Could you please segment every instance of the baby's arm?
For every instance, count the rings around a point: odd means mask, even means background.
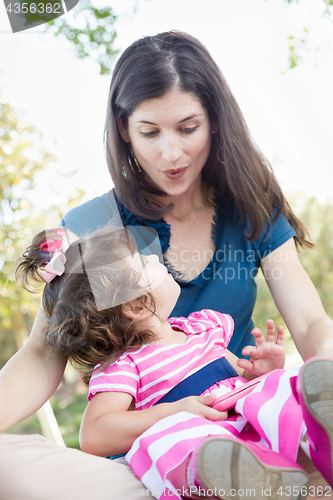
[[[251,332],[254,336],[256,340],[256,346],[247,346],[243,348],[242,353],[247,356],[251,356],[249,360],[237,357],[227,351],[227,359],[241,376],[249,380],[261,375],[265,374],[275,369],[283,369],[285,361],[284,336],[284,330],[283,326],[279,325],[276,333],[273,320],[267,320],[267,339],[266,341],[262,331],[256,327]]]
[[[222,412],[210,407],[215,399],[215,393],[204,396],[191,396],[172,403],[163,403],[144,410],[134,411],[134,400],[131,394],[120,392],[102,392],[95,395],[89,403],[85,411],[81,425],[80,434],[80,446],[84,452],[100,456],[110,456],[127,452],[138,437],[156,422],[163,418],[182,411],[186,411],[214,421],[227,419],[227,412]]]

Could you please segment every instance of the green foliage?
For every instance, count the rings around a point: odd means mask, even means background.
[[[288,70],[295,68],[303,62],[303,58],[302,53],[306,48],[311,35],[311,26],[310,29],[303,27],[303,36],[299,37],[292,34],[287,37],[288,41]],[[331,22],[332,20],[332,12],[333,0],[322,0],[324,5],[324,9],[320,17],[327,20]],[[299,0],[282,0],[290,6],[293,4],[299,4]],[[281,73],[285,75],[285,70]]]
[[[325,310],[330,317],[333,318],[333,304],[332,300],[333,278],[333,199],[324,203],[319,202],[315,197],[308,197],[303,194],[295,193],[289,200],[294,211],[307,228],[310,234],[312,242],[315,243],[315,247],[311,249],[302,250],[299,256],[301,262],[317,290],[323,304]],[[265,323],[266,319],[271,318],[278,324],[284,324],[284,323],[276,307],[266,283],[261,273],[258,278],[258,297],[253,317],[255,324],[265,331]]]
[[[303,60],[302,56],[299,53],[300,47],[302,44],[306,44],[307,40],[308,31],[305,27],[303,29],[305,36],[306,37],[298,38],[294,37],[293,35],[289,35],[288,39],[289,41],[288,69],[292,69],[299,65]]]
[[[307,198],[301,195],[294,195],[293,203],[297,209],[297,213],[309,230],[312,239],[316,246],[313,250],[301,252],[300,259],[303,265],[317,289],[325,309],[328,315],[333,319],[333,304],[332,300],[333,280],[333,200],[323,203],[319,202],[315,197]]]
[[[15,285],[12,272],[15,260],[22,251],[24,243],[35,232],[34,227],[40,226],[40,215],[36,211],[26,195],[34,188],[34,180],[37,173],[45,168],[49,162],[53,161],[54,157],[43,149],[40,134],[31,126],[22,124],[17,112],[0,97],[0,174],[1,178],[0,191],[0,335],[0,366],[2,366],[15,351],[17,345],[21,344],[29,326],[29,317],[35,315],[39,301]]]
[[[80,59],[84,59],[90,57],[94,59],[99,66],[101,75],[105,75],[110,73],[113,61],[119,51],[113,48],[114,42],[117,35],[114,25],[117,18],[111,7],[97,8],[92,4],[91,0],[80,0],[79,4],[73,9],[74,24],[69,23],[64,16],[60,17],[45,24],[46,29],[55,35],[65,38],[73,44],[75,55]]]
[[[0,174],[1,178],[0,189],[0,353],[0,369],[24,342],[28,334],[40,303],[40,294],[33,295],[25,291],[15,283],[13,274],[16,259],[29,244],[34,234],[45,227],[46,220],[54,219],[53,225],[58,224],[61,213],[58,207],[51,206],[47,212],[41,213],[35,206],[31,194],[35,186],[36,175],[56,159],[43,148],[41,135],[31,126],[22,123],[18,112],[0,96]],[[79,448],[78,434],[80,422],[86,405],[86,388],[79,382],[69,386],[64,379],[62,386],[51,400],[65,441],[68,446]],[[34,415],[12,428],[9,432],[22,433],[41,433],[38,417]],[[85,194],[80,191],[74,194],[80,199]],[[71,205],[74,200],[70,198],[67,205]]]
[[[101,75],[106,75],[110,73],[115,56],[120,52],[114,48],[114,44],[117,34],[115,27],[117,17],[113,12],[112,7],[96,8],[91,0],[80,0],[78,4],[73,10],[74,22],[68,22],[68,17],[62,16],[52,20],[45,24],[45,30],[54,34],[54,36],[60,36],[68,40],[72,45],[75,55],[80,59],[85,59],[91,57],[98,64]],[[303,27],[303,36],[299,37],[292,34],[288,36],[288,69],[293,69],[303,62],[302,49],[306,48],[310,34],[307,28]],[[332,12],[333,0],[322,0],[325,7],[321,16],[331,21],[332,17]],[[288,5],[298,4],[300,0],[281,0]],[[137,0],[135,5],[134,12],[136,11],[139,0]],[[29,14],[26,14],[27,22],[33,22],[29,20]],[[43,0],[44,3],[49,0]]]
[[[23,124],[18,113],[0,96],[0,175],[1,179],[0,188],[0,369],[23,343],[28,334],[40,303],[40,294],[33,295],[27,292],[15,283],[14,278],[15,262],[29,244],[34,234],[45,228],[45,222],[50,214],[56,210],[57,216],[53,225],[57,225],[61,217],[59,210],[54,207],[50,207],[49,211],[41,213],[34,204],[31,194],[35,186],[35,180],[38,173],[42,171],[56,159],[53,155],[44,150],[41,136],[32,126]],[[75,192],[75,196],[82,198],[84,192]],[[74,200],[69,199],[68,205]]]

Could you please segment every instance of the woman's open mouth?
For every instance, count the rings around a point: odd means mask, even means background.
[[[187,169],[187,167],[182,167],[184,168],[175,169],[171,169],[163,172],[169,179],[176,180],[180,179],[183,175]]]

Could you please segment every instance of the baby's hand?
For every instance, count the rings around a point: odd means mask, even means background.
[[[262,331],[256,327],[251,332],[254,336],[256,340],[256,346],[247,346],[243,348],[242,353],[243,355],[250,356],[250,360],[240,359],[236,362],[238,366],[248,371],[254,375],[259,376],[269,372],[275,369],[283,369],[285,361],[284,336],[284,327],[280,325],[277,330],[277,336],[276,334],[274,322],[273,320],[267,320],[267,339],[266,341]]]
[[[182,399],[172,404],[176,405],[176,412],[185,411],[210,420],[213,421],[223,421],[227,419],[228,415],[226,411],[222,412],[209,406],[213,403],[216,398],[216,394],[212,393],[201,396],[190,396]]]

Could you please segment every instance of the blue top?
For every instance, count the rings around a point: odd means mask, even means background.
[[[234,202],[216,197],[217,206],[211,235],[215,245],[215,252],[208,266],[195,278],[189,282],[182,281],[165,261],[165,263],[181,287],[181,294],[171,316],[187,316],[192,312],[208,308],[232,315],[235,323],[235,330],[228,347],[237,357],[242,357],[241,350],[246,345],[254,345],[254,340],[251,331],[254,326],[251,318],[257,295],[256,277],[261,259],[297,234],[282,214],[276,220],[268,219],[259,238],[252,242],[243,237],[249,227],[248,219],[242,221]],[[163,254],[168,249],[170,240],[170,226],[163,220],[153,221],[135,216],[115,198],[113,190],[70,210],[62,219],[61,224],[81,238],[113,222],[127,226],[147,226],[155,229],[159,237]]]

